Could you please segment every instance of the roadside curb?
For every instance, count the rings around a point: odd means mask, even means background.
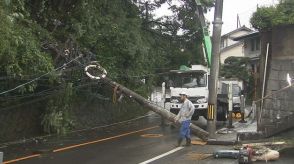
[[[264,139],[265,137],[263,133],[261,132],[237,132],[237,140],[240,141],[251,140],[255,140]]]
[[[220,140],[210,139],[208,140],[207,141],[207,145],[236,145],[238,142],[235,140]]]

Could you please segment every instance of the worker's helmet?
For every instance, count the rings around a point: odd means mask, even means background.
[[[182,92],[178,95],[182,96],[181,95],[187,96],[186,92],[183,91],[184,92]]]

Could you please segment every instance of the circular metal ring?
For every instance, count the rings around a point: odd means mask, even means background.
[[[99,62],[94,61],[90,63],[94,63],[92,64],[91,64],[85,67],[85,72],[88,77],[92,79],[99,80],[106,77],[107,73],[107,71],[102,67],[97,63]],[[97,76],[92,75],[88,72],[88,68],[89,69],[91,68],[95,68],[102,72],[101,74]]]

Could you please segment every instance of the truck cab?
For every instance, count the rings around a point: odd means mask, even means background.
[[[170,112],[177,114],[179,111],[181,107],[182,102],[180,102],[180,93],[183,92],[187,93],[188,97],[188,98],[193,104],[195,108],[195,111],[193,116],[192,119],[196,120],[201,116],[206,116],[208,104],[207,102],[208,98],[208,74],[209,74],[208,70],[205,66],[199,65],[192,65],[192,67],[188,69],[172,70],[170,72],[170,77],[168,83],[168,85],[170,89]]]

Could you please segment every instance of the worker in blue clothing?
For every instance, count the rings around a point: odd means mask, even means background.
[[[181,108],[175,119],[175,121],[180,123],[181,124],[180,131],[180,135],[178,141],[177,146],[181,146],[183,139],[186,139],[186,146],[190,146],[191,144],[190,128],[191,120],[193,114],[195,110],[194,106],[191,101],[187,98],[187,94],[185,92],[181,92],[183,93],[180,93],[182,104]]]

